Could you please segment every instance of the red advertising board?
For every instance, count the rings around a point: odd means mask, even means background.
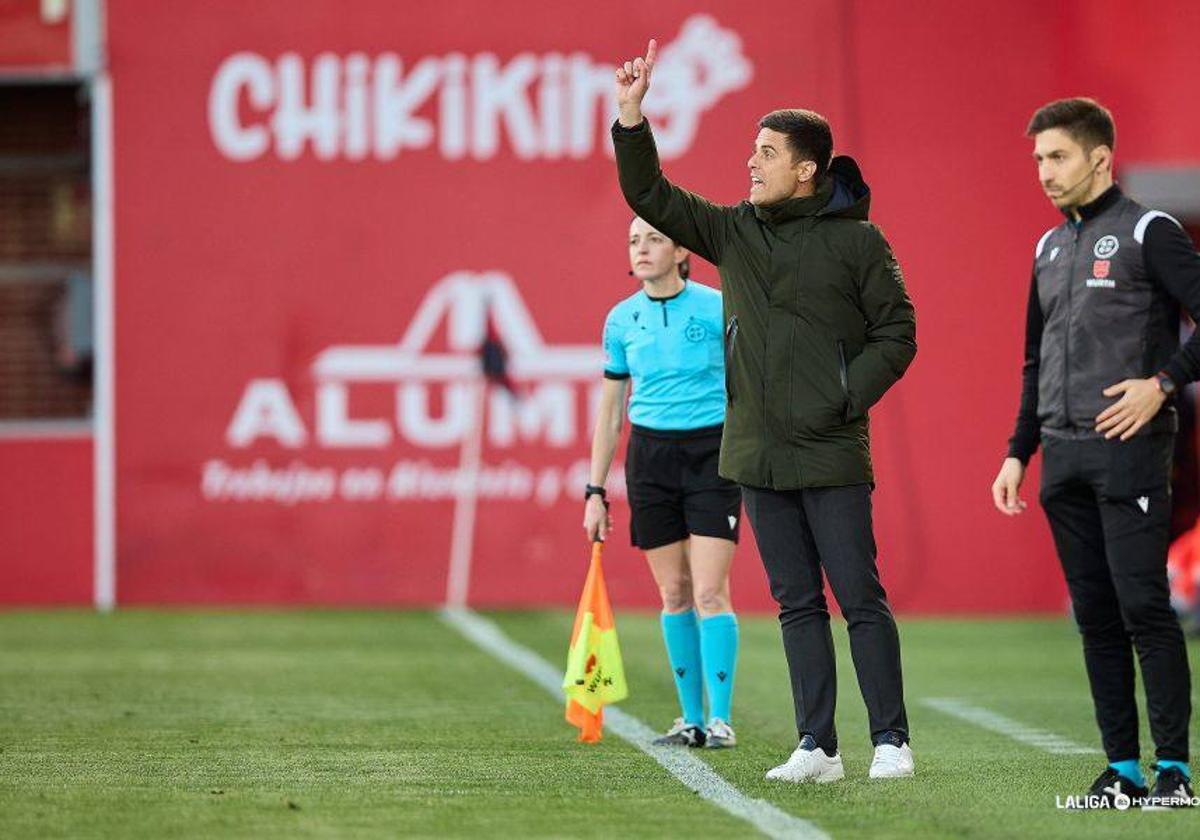
[[[460,2],[420,7],[383,1],[278,3],[114,3],[108,10],[114,137],[118,602],[127,603],[237,603],[434,604],[445,598],[453,555],[469,562],[469,599],[474,604],[566,603],[576,594],[589,556],[580,525],[591,425],[600,379],[599,333],[608,308],[632,291],[624,240],[630,216],[617,188],[609,141],[613,65],[659,38],[662,59],[646,106],[670,177],[720,202],[739,202],[748,188],[745,164],[759,116],[779,106],[813,107],[831,119],[839,149],[857,156],[874,190],[873,212],[900,256],[918,312],[918,361],[874,413],[880,567],[898,609],[918,611],[1059,609],[1064,591],[1040,514],[1011,521],[994,513],[988,492],[1015,415],[1029,261],[1034,241],[1056,220],[1037,190],[1022,127],[1032,109],[1056,95],[1035,56],[1052,55],[1065,15],[1047,18],[1033,2],[989,7],[987,27],[963,4],[938,2],[912,14],[907,4],[815,2],[602,4]],[[613,470],[618,528],[606,562],[614,601],[651,606],[657,597],[642,561],[627,545],[619,462]],[[508,346],[517,395],[479,383],[478,349],[489,316]],[[749,537],[735,563],[735,597],[743,607],[770,608],[764,577]],[[701,263],[696,279],[716,286],[716,270]],[[1036,468],[1024,493],[1036,497]]]
[[[0,77],[17,74],[32,75],[67,72],[72,69],[72,27],[71,23],[72,5],[71,0],[0,0]]]
[[[92,600],[92,550],[93,516],[91,485],[92,440],[84,434],[33,435],[22,437],[10,434],[0,436],[0,514],[0,606],[86,604]]]

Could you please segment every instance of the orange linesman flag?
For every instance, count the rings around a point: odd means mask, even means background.
[[[593,544],[591,563],[579,605],[572,634],[563,686],[566,697],[566,720],[580,729],[579,741],[593,743],[601,739],[604,705],[617,702],[627,697],[628,691],[612,612],[604,581],[601,563],[602,543],[598,541]]]

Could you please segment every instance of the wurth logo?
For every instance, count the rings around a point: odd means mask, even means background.
[[[230,55],[217,68],[208,93],[208,124],[215,147],[229,160],[247,163],[271,154],[284,161],[298,160],[309,148],[318,161],[392,160],[405,151],[435,149],[446,160],[490,160],[498,155],[504,140],[518,159],[586,159],[600,146],[612,154],[608,128],[615,115],[613,59],[600,61],[578,52],[536,54],[523,51],[503,64],[495,53],[453,53],[410,60],[390,52],[377,55],[321,53],[311,60],[290,52],[273,59],[249,51]],[[643,108],[653,121],[660,154],[668,160],[686,153],[697,133],[701,116],[727,94],[745,87],[752,80],[753,67],[741,51],[741,38],[706,15],[693,15],[684,22],[677,37],[662,47],[651,93]]]
[[[318,355],[312,366],[316,412],[311,434],[282,379],[259,379],[249,382],[224,436],[231,447],[242,448],[267,439],[292,450],[304,447],[381,449],[400,439],[424,448],[459,446],[473,425],[481,373],[480,348],[486,333],[489,314],[508,352],[508,373],[520,387],[519,398],[500,388],[489,389],[484,407],[487,444],[501,449],[532,442],[558,447],[574,446],[587,432],[587,420],[595,415],[601,389],[602,351],[595,345],[547,345],[511,278],[498,270],[479,273],[463,271],[447,275],[427,293],[399,345],[346,345],[331,347]],[[395,417],[354,418],[349,413],[351,388],[368,383],[393,385],[395,392]],[[447,352],[431,352],[429,347],[444,326]],[[437,417],[431,410],[433,388],[442,390],[442,405]]]

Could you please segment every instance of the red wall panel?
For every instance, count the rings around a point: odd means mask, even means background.
[[[71,69],[72,51],[71,11],[69,2],[51,4],[36,0],[6,0],[0,4],[0,75],[15,72],[25,73],[60,72]]]
[[[89,438],[0,439],[0,605],[47,605],[86,604],[92,601],[93,525],[92,492],[92,443]]]

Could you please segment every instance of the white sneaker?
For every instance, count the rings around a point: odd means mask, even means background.
[[[713,718],[706,730],[705,747],[711,749],[727,748],[735,746],[737,742],[734,730],[727,722],[719,718]]]
[[[914,775],[915,769],[913,754],[907,742],[898,747],[892,744],[886,743],[880,745],[875,748],[873,760],[869,770],[869,778],[876,779],[883,779],[909,777]]]
[[[828,755],[823,749],[818,747],[811,735],[806,735],[786,762],[766,772],[766,779],[800,783],[829,783],[842,779],[845,774],[840,754]]]
[[[705,741],[705,731],[698,726],[686,723],[683,718],[676,718],[671,728],[663,735],[653,740],[653,746],[684,746],[694,748],[704,747]]]

